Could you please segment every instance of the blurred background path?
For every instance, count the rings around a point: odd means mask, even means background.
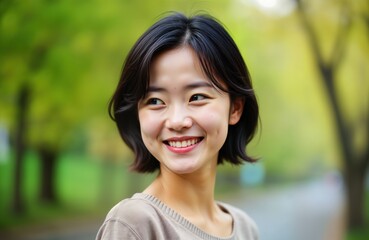
[[[256,221],[259,228],[261,240],[287,240],[291,239],[308,240],[339,240],[344,239],[344,226],[342,221],[343,197],[342,187],[340,183],[335,177],[329,177],[312,181],[305,183],[295,184],[279,188],[276,187],[268,190],[262,189],[248,189],[235,195],[225,197],[220,200],[228,202],[243,209]],[[9,234],[0,239],[25,240],[81,240],[94,239],[98,228],[104,219],[89,219],[83,223],[79,222],[75,224],[72,222],[66,223],[50,223],[50,225],[39,229],[25,230],[20,229]]]
[[[301,184],[297,184],[265,192],[256,192],[255,195],[249,194],[245,194],[243,198],[236,198],[229,201],[246,211],[256,222],[259,228],[261,240],[285,240],[289,239],[310,240],[337,240],[344,239],[343,208],[343,194],[341,184],[333,178],[327,178]]]

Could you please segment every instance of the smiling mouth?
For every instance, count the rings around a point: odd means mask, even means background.
[[[176,140],[178,141],[172,140],[164,141],[165,144],[171,146],[171,147],[180,148],[185,148],[196,144],[203,140],[203,138],[201,137],[199,138],[195,138],[184,140]]]

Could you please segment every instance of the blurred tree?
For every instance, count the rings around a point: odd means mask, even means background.
[[[68,148],[77,132],[99,131],[100,126],[92,128],[88,123],[94,116],[103,116],[107,117],[107,102],[118,77],[124,54],[137,38],[155,19],[162,12],[175,9],[173,3],[167,0],[142,2],[113,0],[108,2],[98,0],[82,1],[64,0],[36,0],[28,2],[12,1],[0,1],[0,29],[1,33],[0,44],[0,74],[2,83],[0,89],[2,120],[11,131],[13,137],[17,133],[16,141],[18,148],[14,149],[16,155],[15,194],[15,204],[22,207],[21,191],[22,175],[22,158],[26,149],[36,150],[41,163],[40,196],[44,201],[57,201],[55,176],[58,157]],[[186,0],[178,4],[184,6],[191,5]],[[16,98],[20,99],[18,104]]]
[[[85,35],[94,28],[97,34],[105,27],[101,24],[90,24],[94,11],[89,11],[87,2],[80,2],[79,6],[87,11],[75,11],[76,4],[72,2],[38,0],[26,3],[10,1],[1,10],[1,34],[0,47],[2,64],[0,70],[2,85],[0,89],[2,99],[1,106],[5,113],[2,119],[14,135],[15,145],[14,203],[16,212],[22,211],[23,207],[22,193],[23,161],[24,151],[31,148],[37,151],[41,162],[40,198],[45,201],[56,201],[55,179],[56,165],[56,160],[67,145],[74,129],[83,127],[83,122],[99,110],[87,106],[96,102],[104,102],[101,98],[107,97],[96,92],[103,93],[104,86],[102,81],[96,81],[97,84],[91,84],[91,77],[88,70],[91,65],[89,50],[93,50],[95,35]],[[95,12],[100,8],[95,3],[94,7]],[[87,87],[92,91],[84,91]]]
[[[29,105],[29,90],[27,85],[23,85],[19,92],[17,104],[18,113],[16,118],[17,120],[16,126],[15,141],[14,147],[15,149],[15,163],[14,192],[13,211],[17,214],[24,212],[24,205],[21,179],[23,175],[23,160],[25,153],[25,142],[26,130],[27,126],[26,122]]]
[[[338,135],[339,142],[342,151],[343,169],[347,193],[348,224],[350,228],[361,227],[364,225],[364,206],[365,176],[368,170],[369,162],[369,133],[368,102],[365,102],[359,109],[359,113],[354,121],[347,116],[347,108],[345,112],[345,103],[340,101],[338,88],[339,82],[339,73],[342,69],[350,44],[358,44],[349,36],[362,37],[363,31],[357,30],[357,26],[364,20],[367,30],[369,34],[369,7],[368,2],[362,1],[351,2],[347,1],[331,1],[331,5],[327,6],[320,6],[320,9],[324,11],[328,7],[340,12],[337,16],[339,26],[336,26],[336,31],[330,51],[330,55],[326,58],[324,49],[319,38],[319,30],[321,34],[327,29],[323,29],[324,24],[314,25],[316,18],[314,14],[314,7],[312,2],[301,0],[296,0],[298,15],[306,32],[316,65],[321,77],[330,104]],[[367,48],[359,45],[356,46],[362,49],[362,56],[368,58]],[[356,97],[361,97],[364,101],[364,95],[368,96],[368,89],[365,89],[362,97],[358,91]],[[364,147],[359,148],[356,140],[360,133],[362,143],[358,144]],[[354,81],[346,81],[345,88],[350,88],[347,84],[354,84]],[[365,78],[369,77],[364,75],[355,75],[352,77]],[[368,37],[368,33],[365,42],[367,47]],[[361,34],[352,33],[356,30]],[[355,18],[362,15],[362,18]]]

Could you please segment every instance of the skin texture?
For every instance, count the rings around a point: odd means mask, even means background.
[[[232,231],[232,219],[230,215],[222,211],[214,200],[214,190],[218,153],[225,141],[228,131],[228,125],[236,124],[241,116],[244,104],[241,99],[236,99],[231,103],[229,95],[213,86],[202,70],[199,62],[193,51],[187,46],[161,53],[153,62],[149,90],[147,96],[138,102],[138,111],[142,138],[145,145],[151,153],[160,163],[160,174],[144,192],[155,196],[203,230],[211,234],[224,237],[230,235]]]

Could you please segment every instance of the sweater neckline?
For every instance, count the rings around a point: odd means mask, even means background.
[[[141,199],[147,201],[157,208],[164,214],[168,216],[176,222],[192,232],[196,235],[205,240],[229,240],[234,239],[235,231],[235,224],[234,217],[228,208],[221,203],[217,202],[218,206],[232,216],[232,232],[230,236],[226,237],[220,237],[212,235],[204,231],[188,220],[154,196],[149,194],[143,193],[135,193],[132,197],[132,199]]]

